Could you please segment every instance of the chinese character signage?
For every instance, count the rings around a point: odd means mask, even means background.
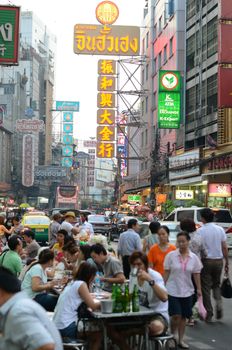
[[[181,117],[181,76],[179,71],[164,71],[160,70],[159,73],[159,82],[158,105],[158,127],[161,129],[177,129],[180,127]]]
[[[74,52],[77,54],[102,55],[131,56],[136,56],[140,54],[140,28],[135,26],[121,26],[115,25],[110,27],[106,26],[87,24],[76,24],[74,28]]]
[[[114,157],[115,145],[114,146],[115,138],[115,110],[116,106],[115,95],[115,82],[116,66],[115,61],[111,60],[99,60],[98,65],[98,90],[97,105],[98,109],[97,114],[97,121],[98,125],[97,130],[97,139],[98,143],[97,148],[97,158],[110,158]]]
[[[176,190],[176,199],[179,200],[190,200],[194,199],[194,194],[193,190]]]
[[[18,63],[19,39],[19,20],[20,8],[12,6],[0,6],[0,64],[13,65],[19,64]]]
[[[26,187],[30,187],[33,185],[34,181],[34,136],[29,134],[23,136],[22,158],[22,185]]]
[[[99,3],[96,9],[96,17],[98,21],[102,24],[113,24],[117,19],[119,15],[119,10],[117,6],[117,5],[110,1],[101,1],[103,2]]]

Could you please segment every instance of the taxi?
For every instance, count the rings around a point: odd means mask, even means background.
[[[41,245],[47,245],[47,244],[49,240],[49,227],[51,222],[49,218],[42,212],[29,212],[24,215],[22,219],[22,224],[24,227],[24,229],[28,228],[32,230],[35,234],[35,238],[37,242]]]

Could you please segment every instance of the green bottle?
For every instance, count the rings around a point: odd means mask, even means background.
[[[128,283],[125,287],[124,297],[124,301],[123,310],[125,312],[130,312],[130,301],[129,288]]]
[[[135,284],[133,293],[132,298],[132,311],[134,312],[138,312],[140,311],[139,296],[137,284],[136,286]]]
[[[113,305],[112,310],[114,314],[116,311],[116,286],[117,288],[116,284],[113,284],[112,289],[112,293],[111,298],[113,302]]]
[[[120,313],[123,312],[123,297],[122,293],[121,288],[118,284],[116,287],[115,307],[115,311],[116,313]]]

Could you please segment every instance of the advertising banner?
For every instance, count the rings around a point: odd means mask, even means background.
[[[177,129],[180,127],[181,113],[181,105],[180,94],[178,93],[173,93],[159,92],[158,99],[158,127],[161,129]]]
[[[19,40],[19,22],[20,8],[13,6],[0,6],[0,64],[2,65],[6,64],[7,65],[18,65]]]
[[[69,111],[78,112],[79,110],[79,104],[81,103],[74,101],[56,101],[56,110],[59,111],[67,111],[71,112]]]
[[[76,24],[74,28],[74,53],[79,54],[99,55],[103,55],[130,56],[136,56],[140,54],[140,28],[135,26],[121,26],[115,25],[110,27],[106,25],[106,26],[97,25],[89,24]]]
[[[166,71],[159,70],[159,81],[158,104],[158,127],[161,129],[177,129],[180,127],[181,117],[181,76],[179,71]]]
[[[231,184],[219,183],[212,183],[208,185],[208,195],[211,197],[225,197],[223,198],[231,197]]]

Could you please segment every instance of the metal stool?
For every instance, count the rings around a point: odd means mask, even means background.
[[[86,350],[87,348],[87,343],[85,341],[77,339],[73,340],[68,338],[67,339],[63,338],[63,346],[64,350],[72,350],[70,349],[77,350]]]
[[[171,342],[174,345],[171,347],[172,350],[176,350],[178,349],[177,342],[173,335],[171,334],[167,334],[163,336],[159,336],[149,337],[149,341],[152,342],[154,342],[156,350],[168,350],[170,349],[169,345],[170,345]]]

